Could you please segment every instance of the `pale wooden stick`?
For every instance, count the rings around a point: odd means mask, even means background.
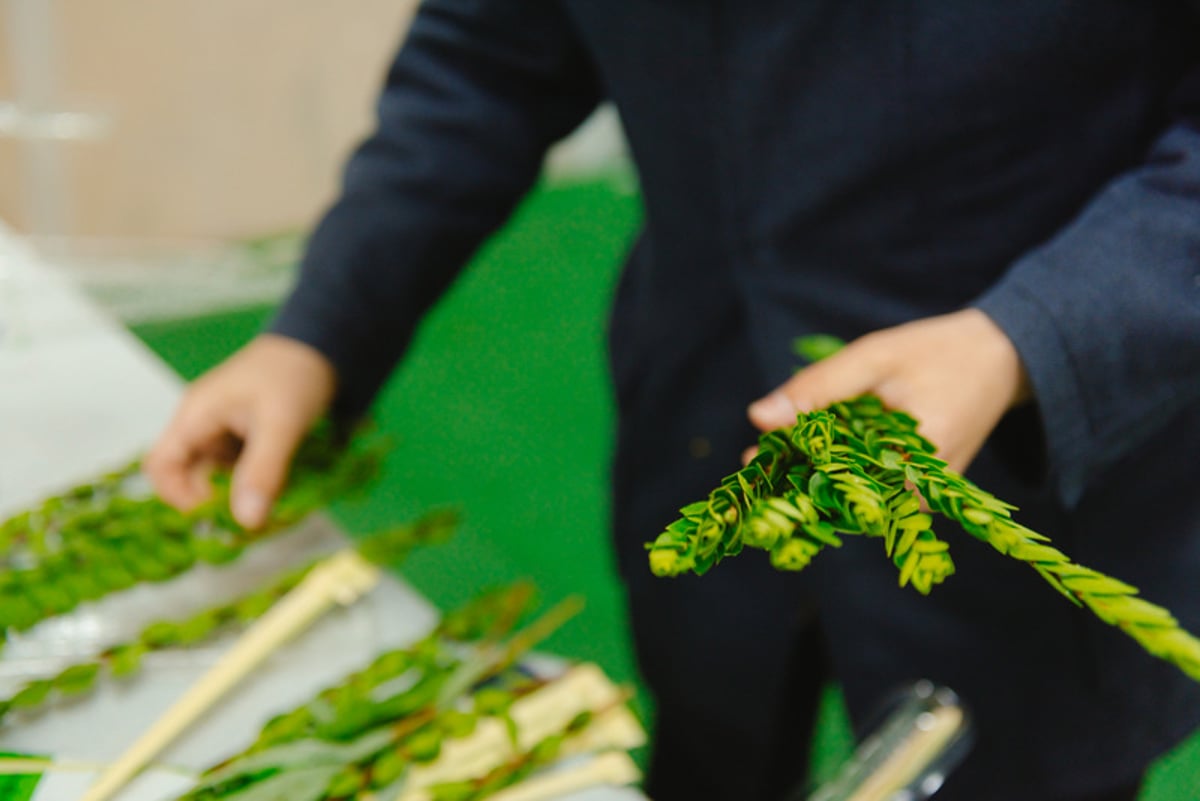
[[[961,727],[964,716],[962,709],[956,706],[942,706],[921,715],[928,715],[927,723],[905,739],[876,771],[870,775],[847,801],[885,801],[900,789],[907,787],[945,746]]]
[[[620,786],[636,783],[642,776],[629,754],[619,751],[609,751],[588,760],[580,765],[533,777],[496,793],[491,797],[491,801],[545,801],[598,785]]]
[[[104,769],[108,763],[100,762],[65,760],[57,760],[49,758],[25,757],[13,757],[9,758],[0,758],[0,775],[19,775],[49,773],[53,772],[70,773],[89,773],[98,772]]]
[[[439,759],[427,765],[413,765],[395,801],[430,801],[430,786],[443,782],[466,780],[483,775],[531,748],[544,738],[564,729],[577,714],[589,710],[599,710],[594,721],[564,742],[560,753],[562,757],[612,749],[628,749],[645,744],[645,732],[630,711],[623,705],[624,691],[609,680],[596,665],[584,664],[575,667],[551,683],[516,701],[509,711],[517,727],[518,741],[514,746],[503,723],[493,717],[480,720],[473,734],[466,738],[444,741]]]
[[[322,561],[290,592],[240,638],[233,647],[127,750],[89,789],[82,801],[105,801],[121,788],[164,748],[268,656],[335,604],[351,604],[378,581],[380,571],[352,549],[345,549]]]

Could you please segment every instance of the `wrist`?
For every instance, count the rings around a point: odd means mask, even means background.
[[[304,342],[285,335],[263,332],[247,348],[253,355],[254,368],[269,370],[275,378],[308,401],[306,405],[324,412],[332,402],[337,389],[338,378],[334,363],[319,350]]]
[[[984,312],[976,308],[969,308],[960,313],[967,317],[977,339],[982,362],[988,371],[997,380],[997,388],[1007,410],[1020,406],[1032,399],[1032,389],[1026,369],[1018,351],[1012,341],[1001,327]]]

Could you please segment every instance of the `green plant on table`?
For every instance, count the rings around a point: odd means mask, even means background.
[[[139,671],[147,654],[174,648],[195,646],[224,632],[247,626],[267,612],[275,603],[299,584],[317,562],[315,561],[288,571],[241,597],[191,614],[181,620],[161,620],[147,625],[134,640],[113,645],[94,656],[68,666],[55,675],[30,680],[8,697],[0,700],[0,721],[11,712],[30,713],[59,697],[77,697],[92,691],[100,679],[107,675],[117,679],[128,679]],[[442,542],[450,536],[457,522],[456,514],[443,511],[429,514],[408,525],[401,526],[360,539],[354,546],[364,557],[381,566],[396,566],[416,547]]]
[[[514,635],[513,630],[529,610],[532,594],[528,585],[520,584],[485,595],[443,618],[435,630],[412,645],[379,655],[370,665],[317,695],[310,701],[267,722],[249,749],[207,770],[193,789],[181,801],[264,801],[286,797],[290,801],[330,801],[359,798],[392,785],[414,768],[435,763],[447,741],[469,738],[483,718],[502,719],[514,743],[518,734],[515,723],[507,714],[512,705],[547,683],[514,665],[522,655],[579,610],[573,601],[556,607]],[[438,782],[427,787],[432,801],[473,801],[511,784],[553,756],[562,740],[552,736],[473,781]],[[575,733],[587,724],[586,716],[576,716],[561,734]]]
[[[0,523],[0,644],[14,631],[23,631],[50,617],[70,612],[82,602],[94,600],[143,582],[165,581],[186,571],[198,563],[221,564],[237,558],[248,544],[290,527],[338,497],[365,486],[376,474],[382,446],[369,436],[344,444],[329,425],[318,429],[299,449],[288,486],[279,500],[267,525],[258,531],[245,531],[232,517],[228,509],[229,472],[216,473],[212,498],[192,512],[183,513],[155,498],[141,484],[136,463],[44,501],[36,507]]]
[[[953,471],[935,455],[936,447],[917,432],[917,421],[902,411],[885,408],[878,398],[868,395],[798,415],[796,425],[761,435],[756,456],[742,469],[725,478],[705,499],[682,508],[681,516],[648,545],[650,568],[656,575],[703,574],[721,560],[749,547],[768,551],[772,565],[781,570],[802,570],[826,547],[841,547],[843,535],[877,538],[899,571],[899,584],[926,594],[955,572],[948,545],[933,532],[934,515],[942,516],[1006,556],[1024,562],[1074,605],[1085,607],[1103,621],[1119,628],[1152,654],[1170,662],[1200,681],[1200,641],[1182,628],[1168,610],[1138,597],[1138,589],[1071,560],[1045,537],[1013,520],[1014,508]],[[807,355],[823,356],[837,347],[836,339],[800,342]]]

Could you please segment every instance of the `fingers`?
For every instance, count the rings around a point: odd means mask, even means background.
[[[936,447],[939,456],[960,474],[968,468],[1004,414],[1015,405],[1027,401],[1032,394],[1018,353],[1006,334],[979,310],[965,309],[949,314],[917,320],[862,336],[838,352],[801,371],[770,394],[748,407],[749,420],[764,431],[795,424],[797,412],[805,412],[868,393],[878,396],[887,408],[905,410],[918,421],[918,431]]]
[[[784,384],[763,398],[750,405],[748,415],[752,423],[761,430],[766,431],[794,424],[798,413],[812,410],[871,391],[878,382],[879,372],[869,347],[864,347],[861,338],[837,353],[798,372]]]
[[[210,475],[217,466],[235,462],[231,493],[231,510],[239,523],[248,528],[258,528],[265,523],[271,506],[285,485],[290,462],[307,429],[306,421],[286,410],[252,412],[235,420],[196,410],[185,405],[144,461],[144,469],[159,494],[167,503],[185,510],[193,508],[211,495]]]
[[[291,461],[307,429],[306,421],[294,415],[278,411],[273,414],[265,414],[253,421],[250,429],[246,432],[243,450],[234,468],[231,491],[231,511],[240,524],[251,529],[259,528],[265,523],[270,509],[285,485]]]
[[[207,499],[211,491],[207,477],[217,462],[216,453],[222,449],[227,430],[216,418],[199,412],[184,404],[143,461],[143,469],[161,498],[177,508],[188,510]]]
[[[308,429],[330,406],[336,386],[335,366],[314,348],[286,337],[264,333],[191,386],[176,415],[145,459],[145,471],[160,496],[167,502],[186,511],[209,497],[211,471],[218,465],[234,467],[230,502],[235,519],[246,528],[261,528],[285,483],[291,460]]]

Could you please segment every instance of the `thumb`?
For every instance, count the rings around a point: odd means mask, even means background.
[[[874,388],[878,381],[878,371],[873,361],[863,357],[861,350],[852,343],[836,353],[801,370],[778,388],[749,406],[748,415],[752,423],[761,430],[766,431],[793,425],[798,413],[822,408],[836,402],[860,395]]]
[[[271,507],[284,487],[292,460],[306,429],[300,421],[283,416],[259,419],[245,435],[244,446],[233,471],[231,491],[231,510],[236,520],[247,529],[259,529],[266,521]]]

